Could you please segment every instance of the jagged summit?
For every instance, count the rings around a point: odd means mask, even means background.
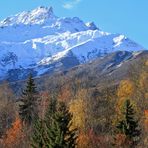
[[[60,69],[70,68],[76,65],[85,63],[93,60],[98,57],[102,57],[110,53],[117,51],[128,51],[133,52],[145,49],[138,44],[123,35],[119,34],[113,34],[105,32],[99,29],[93,22],[87,24],[77,17],[69,18],[71,17],[63,17],[61,18],[54,15],[52,7],[45,7],[41,6],[31,11],[25,11],[14,16],[7,18],[0,23],[0,80],[8,79],[15,76],[15,80],[25,78],[30,70],[34,72],[34,76],[39,76],[46,73],[51,73]],[[17,75],[20,78],[16,78]]]
[[[88,26],[90,30],[99,30],[99,29],[95,24],[94,22],[89,22],[85,24],[87,25],[85,26]]]
[[[48,7],[44,6],[40,6],[31,11],[39,11],[39,12],[43,11],[47,13],[53,14],[53,7],[51,6]]]
[[[41,24],[47,22],[48,22],[49,19],[54,19],[52,18],[56,17],[53,12],[53,8],[51,7],[47,7],[41,6],[31,11],[26,11],[19,13],[14,16],[10,17],[8,17],[2,21],[0,22],[0,26],[16,25],[21,24],[26,24],[24,25],[31,24]]]

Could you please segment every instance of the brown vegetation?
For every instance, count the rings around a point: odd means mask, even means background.
[[[109,86],[105,85],[107,82],[101,87],[95,84],[94,79],[96,78],[95,74],[92,82],[90,78],[84,75],[81,77],[80,75],[74,78],[72,77],[60,76],[51,81],[52,78],[46,79],[45,90],[40,93],[40,101],[38,105],[39,111],[40,109],[39,116],[42,120],[44,118],[47,107],[50,101],[50,98],[56,94],[57,98],[65,102],[69,105],[69,110],[73,115],[72,124],[72,128],[76,128],[79,130],[79,134],[77,143],[79,148],[108,148],[112,147],[113,139],[115,138],[117,147],[124,146],[128,145],[129,142],[123,134],[118,134],[114,135],[114,128],[117,121],[122,118],[120,113],[122,104],[126,99],[130,99],[134,104],[137,114],[137,119],[139,119],[140,126],[142,130],[142,136],[141,141],[138,146],[141,147],[148,147],[148,129],[148,120],[148,68],[147,62],[143,61],[137,65],[131,66],[129,74],[127,78],[123,80],[121,80],[119,84],[113,85],[109,81]],[[16,104],[14,100],[14,96],[12,92],[7,86],[8,85],[3,85],[0,89],[0,136],[4,138],[0,142],[7,147],[13,147],[18,148],[24,144],[23,139],[26,135],[22,132],[23,128],[22,124],[17,114],[18,110]],[[92,83],[94,82],[94,86]]]

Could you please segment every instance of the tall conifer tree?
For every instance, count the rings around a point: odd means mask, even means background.
[[[51,124],[49,127],[47,123],[46,126],[46,131],[48,143],[48,147],[55,148],[75,148],[76,144],[77,135],[76,134],[76,130],[74,129],[75,130],[70,129],[71,127],[72,114],[70,113],[65,104],[66,103],[60,102],[57,108],[57,111],[53,114]]]
[[[46,137],[45,139],[45,135],[44,122],[38,118],[37,118],[34,123],[33,132],[31,138],[31,147],[34,148],[45,148],[45,143],[46,145],[45,141]]]
[[[138,124],[138,120],[136,120],[136,117],[133,105],[131,104],[130,100],[126,100],[124,104],[122,113],[123,117],[118,123],[116,127],[117,128],[117,132],[126,136],[126,139],[130,142],[131,146],[133,146],[137,144],[140,139],[141,130],[140,129]]]
[[[32,76],[33,75],[30,75],[28,80],[27,83],[26,87],[22,92],[22,93],[19,105],[19,113],[20,117],[23,122],[24,123],[29,126],[31,126],[34,120],[37,116],[38,112],[37,113],[37,108],[38,94],[36,88],[36,84],[35,86],[34,80]]]

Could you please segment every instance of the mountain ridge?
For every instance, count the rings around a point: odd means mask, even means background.
[[[73,65],[69,65],[70,69],[75,63],[82,64],[87,62],[93,60],[98,57],[102,57],[110,53],[118,51],[127,51],[134,52],[144,50],[144,48],[128,38],[121,34],[113,34],[101,31],[94,23],[85,23],[77,17],[69,18],[64,17],[60,18],[54,15],[53,8],[51,7],[39,7],[34,10],[20,13],[14,16],[8,18],[0,22],[0,49],[1,53],[0,58],[0,80],[9,79],[10,75],[10,71],[33,71],[34,75],[37,76],[49,72],[55,65],[55,70],[57,70],[57,67],[63,66],[68,63],[64,62],[60,62],[65,58]],[[71,59],[74,62],[70,62],[70,57]],[[23,73],[19,74],[23,76]]]

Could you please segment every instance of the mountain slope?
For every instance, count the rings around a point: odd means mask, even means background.
[[[101,58],[97,58],[94,60],[85,64],[83,64],[76,66],[69,70],[64,71],[51,76],[47,75],[39,78],[39,84],[45,85],[44,84],[48,85],[47,86],[47,90],[51,84],[51,88],[53,86],[57,87],[60,85],[64,86],[68,83],[77,83],[80,85],[79,87],[93,88],[94,87],[100,88],[105,87],[115,86],[119,84],[121,80],[122,80],[126,79],[130,77],[134,77],[133,72],[135,75],[141,72],[143,64],[145,63],[142,63],[148,59],[148,51],[146,50],[147,51],[134,52],[136,53],[125,51],[119,51],[112,53],[109,54]]]
[[[68,84],[75,89],[81,87],[88,88],[98,88],[100,89],[108,87],[117,86],[120,82],[122,80],[127,79],[130,77],[134,78],[133,77],[139,73],[140,74],[144,63],[143,62],[148,59],[148,52],[147,50],[145,51],[135,52],[121,51],[117,51],[113,53],[111,53],[101,58],[97,58],[93,61],[82,64],[75,66],[71,66],[74,68],[63,68],[66,70],[62,71],[53,73],[50,76],[50,72],[39,77],[36,77],[36,82],[41,90],[55,90],[61,88]],[[21,74],[18,73],[12,77],[10,77],[12,82],[10,82],[10,84],[13,89],[15,93],[19,93],[19,89],[21,92],[21,89],[24,85],[26,80],[21,80],[15,81],[17,80],[16,76]],[[66,58],[66,62],[71,60],[67,59]]]
[[[102,31],[93,23],[85,23],[77,17],[71,18],[60,18],[54,15],[52,8],[40,7],[34,10],[20,13],[14,16],[6,18],[6,19],[0,22],[0,80],[8,79],[12,79],[16,75],[15,80],[27,78],[26,77],[30,71],[36,76],[39,76],[48,73],[52,73],[56,71],[63,70],[67,69],[72,67],[92,60],[98,57],[102,57],[110,53],[117,51],[138,51],[144,48],[123,35],[119,34],[115,34],[107,33]],[[20,74],[17,77],[16,74]]]

